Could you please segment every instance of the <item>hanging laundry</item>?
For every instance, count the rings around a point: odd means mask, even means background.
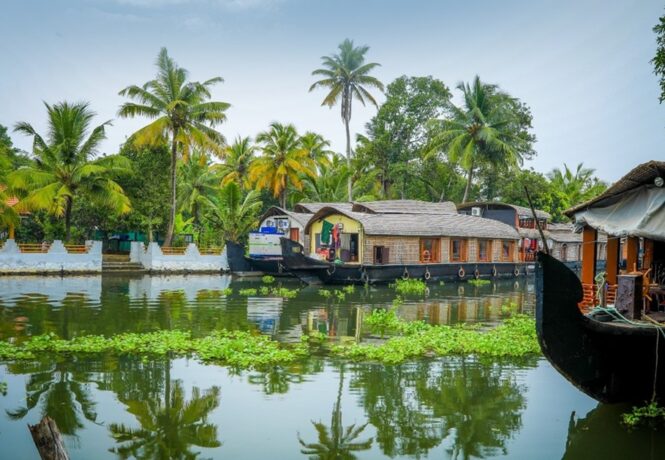
[[[322,245],[329,245],[330,243],[330,239],[334,226],[333,224],[325,220],[323,220],[321,234],[320,239],[321,237],[321,241],[320,241]]]

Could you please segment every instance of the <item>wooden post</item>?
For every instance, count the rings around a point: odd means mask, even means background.
[[[639,244],[639,239],[634,237],[627,237],[626,240],[626,269],[627,273],[629,273],[637,271],[639,267],[637,265],[638,260]]]
[[[654,259],[654,241],[646,238],[642,241],[644,241],[644,249],[642,269],[643,272],[647,272],[652,267]]]
[[[617,285],[617,278],[619,266],[619,252],[620,246],[619,244],[620,240],[618,237],[608,236],[607,246],[606,267],[606,279],[608,284],[613,285]]]
[[[64,442],[55,422],[50,417],[46,416],[37,424],[28,426],[35,444],[42,460],[70,460],[65,449]]]
[[[590,227],[584,227],[582,238],[582,266],[581,279],[583,284],[593,285],[596,271],[596,261],[597,251],[596,247],[597,235],[597,231]]]

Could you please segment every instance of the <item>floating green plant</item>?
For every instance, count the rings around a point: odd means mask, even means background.
[[[222,296],[229,296],[233,293],[233,289],[229,287],[230,288],[225,288],[219,291]]]
[[[475,286],[483,286],[491,284],[491,281],[486,279],[469,279],[467,283]]]
[[[645,425],[655,428],[662,426],[665,422],[665,407],[661,407],[656,402],[652,402],[644,406],[637,407],[633,407],[630,412],[622,414],[622,422],[629,427],[632,428]]]
[[[328,298],[330,298],[333,294],[333,292],[329,290],[325,289],[319,289],[318,292],[318,294],[327,299]]]
[[[376,309],[364,319],[364,324],[368,326],[370,330],[373,334],[379,334],[383,337],[388,332],[394,332],[400,329],[402,322],[397,316],[395,308],[394,307],[389,309]]]
[[[535,330],[535,321],[530,317],[520,315],[508,319],[502,324],[488,331],[482,331],[478,325],[439,326],[429,325],[423,322],[408,322],[400,321],[398,328],[400,334],[379,345],[362,344],[338,345],[331,348],[334,354],[356,360],[372,360],[388,363],[398,363],[413,358],[425,356],[441,356],[453,354],[472,354],[494,356],[520,356],[540,352]]]
[[[342,291],[346,293],[347,294],[353,294],[355,291],[355,286],[353,285],[347,285],[342,288]]]
[[[427,288],[426,284],[424,281],[417,279],[399,279],[395,281],[394,287],[396,292],[401,295],[425,295]]]
[[[270,289],[268,286],[263,286],[259,288],[259,292],[260,294],[265,296],[269,295],[271,290]]]
[[[257,291],[258,292],[256,288],[247,288],[243,289],[240,289],[238,292],[239,295],[244,296],[253,296],[257,295]]]
[[[126,333],[107,338],[103,336],[83,336],[64,341],[53,334],[48,334],[34,337],[20,347],[0,341],[0,359],[34,359],[38,354],[49,353],[105,353],[151,355],[163,355],[170,353],[177,355],[193,354],[205,361],[214,361],[245,368],[286,363],[306,354],[307,350],[302,344],[291,347],[282,347],[280,343],[262,335],[257,335],[242,331],[218,331],[207,337],[201,338],[192,338],[189,332],[174,330],[164,330],[150,333]]]
[[[267,284],[272,284],[276,281],[275,280],[274,276],[268,275],[266,275],[262,277],[262,283]]]

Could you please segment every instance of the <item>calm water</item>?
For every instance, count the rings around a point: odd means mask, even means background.
[[[7,382],[7,393],[0,396],[0,458],[37,458],[26,423],[36,423],[46,412],[55,418],[64,436],[72,459],[123,458],[333,459],[414,458],[637,458],[665,458],[665,434],[648,430],[629,432],[619,425],[619,415],[626,407],[599,405],[566,382],[545,360],[537,358],[493,361],[458,357],[417,361],[395,366],[351,363],[317,356],[288,366],[259,371],[241,371],[223,366],[203,365],[192,359],[149,359],[107,356],[60,358],[24,363],[0,363],[0,381]],[[12,340],[52,331],[63,337],[173,328],[190,329],[199,336],[219,328],[252,329],[285,341],[297,340],[302,333],[314,329],[327,333],[334,340],[374,340],[361,332],[362,317],[374,307],[390,305],[395,294],[389,288],[358,289],[341,302],[323,299],[316,288],[305,288],[292,300],[260,297],[223,296],[220,290],[229,286],[235,289],[260,286],[219,276],[153,277],[0,278],[0,336]],[[532,312],[533,288],[522,280],[477,288],[467,285],[433,286],[426,301],[407,301],[398,309],[401,317],[439,323],[466,321],[497,322],[509,308]]]

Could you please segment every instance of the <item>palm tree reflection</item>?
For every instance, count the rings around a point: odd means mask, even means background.
[[[368,423],[358,426],[352,424],[345,428],[342,423],[341,400],[344,376],[344,364],[342,363],[340,369],[340,373],[338,390],[336,402],[333,409],[330,426],[326,426],[322,421],[312,423],[318,435],[318,442],[306,443],[298,434],[298,440],[302,447],[301,453],[308,455],[310,459],[323,460],[353,460],[357,458],[354,453],[370,449],[373,442],[373,438],[363,441],[356,441],[366,427]]]

